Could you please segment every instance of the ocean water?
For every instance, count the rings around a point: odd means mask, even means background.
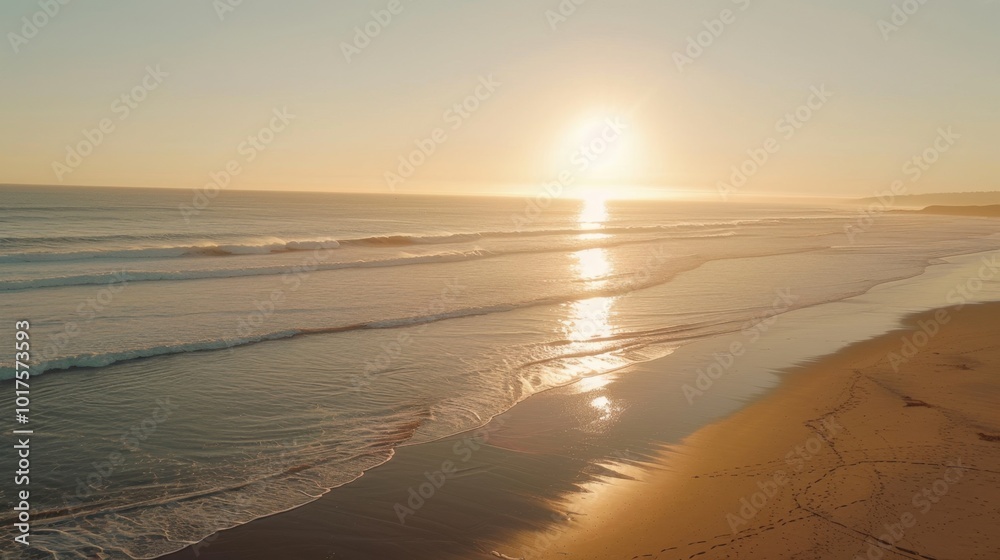
[[[851,209],[770,204],[555,200],[540,206],[525,199],[227,192],[193,206],[191,191],[6,187],[0,190],[0,335],[13,340],[14,320],[31,321],[31,385],[33,558],[149,558],[179,549],[217,531],[307,503],[392,458],[393,450],[472,429],[541,391],[654,360],[668,361],[680,346],[732,334],[769,318],[783,289],[795,296],[780,312],[830,305],[902,279],[916,279],[944,259],[1000,249],[995,220],[885,213],[867,221]],[[13,389],[13,352],[0,356],[0,386]],[[13,472],[12,454],[2,454],[0,468]],[[12,486],[3,484],[0,499],[12,501]],[[8,514],[0,514],[3,532],[13,523]],[[4,557],[26,557],[11,549]]]

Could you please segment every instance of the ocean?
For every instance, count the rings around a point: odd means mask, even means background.
[[[215,532],[306,504],[392,459],[395,450],[476,429],[537,393],[645,364],[663,364],[662,385],[689,397],[697,384],[693,366],[674,357],[679,348],[739,334],[748,342],[763,335],[779,315],[807,309],[823,318],[823,310],[902,282],[913,286],[942,269],[960,279],[977,270],[979,257],[1000,250],[1000,235],[993,220],[889,212],[866,216],[851,208],[766,203],[576,200],[225,191],[199,201],[188,190],[0,187],[0,309],[5,310],[1,334],[13,342],[15,320],[31,322],[32,554],[6,549],[3,558],[150,558],[180,549]],[[0,356],[0,384],[13,393],[14,350]],[[749,399],[759,387],[751,383],[725,399]],[[0,455],[3,473],[16,471],[13,454]],[[0,500],[13,502],[13,486],[0,485]],[[0,533],[11,529],[11,511],[1,514]],[[995,298],[994,287],[975,297]],[[894,317],[917,309],[900,307]],[[687,423],[704,421],[692,412]]]

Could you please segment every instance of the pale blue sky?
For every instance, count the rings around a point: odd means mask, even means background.
[[[914,192],[997,189],[1000,166],[996,153],[1000,128],[1000,2],[984,0],[929,0],[886,40],[878,26],[902,0],[764,1],[587,0],[553,31],[545,12],[558,9],[559,0],[401,0],[402,11],[348,64],[341,49],[389,0],[341,2],[245,0],[221,21],[211,0],[71,1],[25,42],[12,37],[40,8],[36,1],[10,1],[0,4],[0,65],[3,138],[0,142],[0,182],[63,184],[198,187],[233,158],[242,165],[232,187],[388,191],[385,174],[414,149],[414,142],[441,127],[448,135],[397,191],[532,192],[568,167],[570,153],[589,137],[580,127],[609,118],[623,119],[629,126],[605,161],[577,177],[580,183],[713,190],[767,138],[776,137],[781,147],[741,188],[746,192],[788,192],[815,195],[869,195],[905,175],[904,162],[932,145],[941,126],[962,136],[910,189]],[[726,8],[735,18],[693,63],[679,71],[673,56]],[[775,123],[810,98],[810,87],[825,85],[834,95],[790,138],[783,138]],[[501,85],[454,131],[444,111],[474,92],[481,77],[491,76]],[[250,162],[240,144],[272,120],[272,109],[284,108],[296,117]],[[126,117],[114,100],[142,83],[148,65],[169,74]],[[67,158],[67,145],[78,145],[106,117],[115,128],[79,165]]]

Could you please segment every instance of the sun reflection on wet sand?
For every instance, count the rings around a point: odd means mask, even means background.
[[[589,377],[581,380],[572,387],[574,394],[581,394],[598,391],[617,380],[617,376],[614,374],[608,374],[599,376]]]
[[[601,396],[592,400],[590,404],[593,408],[597,409],[602,412],[605,416],[610,413],[611,407],[611,401],[605,396]]]
[[[597,413],[597,417],[591,417],[590,421],[585,424],[587,431],[597,432],[604,431],[610,423],[614,423],[623,411],[623,407],[607,396],[603,395],[595,398],[589,401],[589,405],[591,414]]]

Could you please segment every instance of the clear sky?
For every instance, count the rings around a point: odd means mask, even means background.
[[[903,178],[914,192],[998,190],[1000,133],[1000,2],[991,0],[721,0],[397,0],[360,1],[164,0],[143,2],[12,0],[1,3],[0,88],[0,183],[199,187],[234,163],[229,188],[368,191],[395,192],[532,192],[563,174],[577,187],[632,193],[639,187],[666,194],[692,189],[713,191],[732,182],[734,165],[750,171],[739,192],[866,197]],[[935,163],[920,163],[919,178],[908,160],[924,154]],[[430,155],[412,154],[420,139]],[[418,164],[400,169],[400,156]]]

